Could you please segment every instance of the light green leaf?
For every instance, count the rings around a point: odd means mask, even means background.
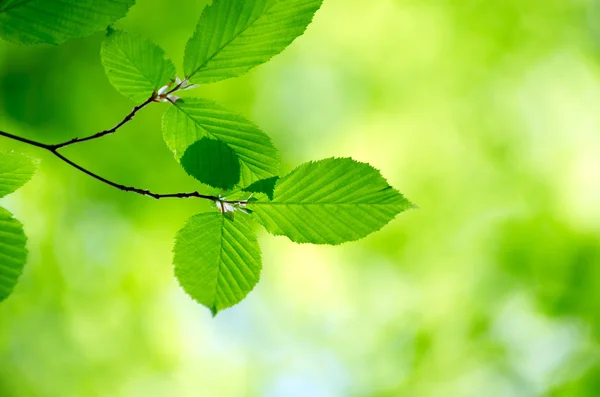
[[[322,0],[214,0],[213,4],[205,8],[200,18],[195,32],[186,47],[184,66],[186,76],[195,83],[209,83],[241,75],[256,66],[265,62],[285,49],[292,41],[303,33],[321,4]]]
[[[279,154],[269,137],[256,126],[244,118],[229,111],[223,107],[213,102],[198,98],[186,98],[178,101],[168,109],[163,118],[163,137],[168,146],[174,153],[176,159],[180,161],[189,146],[204,137],[219,140],[226,144],[235,152],[239,159],[241,175],[240,184],[244,187],[262,179],[270,178],[278,174],[280,165]]]
[[[234,151],[221,141],[207,138],[202,138],[187,149],[181,160],[181,164],[187,173],[203,183],[213,187],[225,190],[232,188],[239,182],[240,176],[240,166],[238,158]]]
[[[6,299],[11,293],[19,278],[23,271],[27,256],[26,239],[21,223],[15,219],[8,211],[0,207],[0,302]]]
[[[294,242],[320,244],[339,244],[360,239],[381,228],[394,218],[398,213],[414,207],[410,202],[388,184],[378,171],[370,165],[347,158],[336,159],[332,158],[302,165],[277,182],[272,202],[264,199],[249,202],[247,207],[252,210],[269,232],[275,235],[285,235]]]
[[[206,213],[193,216],[177,234],[174,249],[174,258],[175,274],[180,284],[187,293],[198,302],[208,307],[215,314],[242,301],[258,282],[261,269],[261,255],[258,243],[246,215],[240,213],[232,220],[219,213]]]
[[[29,181],[37,169],[37,162],[24,155],[17,153],[0,152],[0,198],[12,193]]]
[[[165,52],[158,46],[144,38],[121,31],[110,32],[102,45],[101,54],[102,63],[109,79],[113,86],[122,94],[137,102],[142,102],[149,99],[153,93],[168,83],[175,79],[175,68],[171,60],[165,58]]]
[[[17,44],[33,44],[40,43],[59,44],[73,38],[81,38],[102,30],[125,15],[130,7],[134,4],[136,0],[0,0],[0,37]]]

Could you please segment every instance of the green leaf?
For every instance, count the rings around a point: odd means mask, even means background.
[[[381,228],[394,218],[398,213],[414,207],[411,203],[389,185],[377,170],[370,165],[347,158],[336,159],[332,158],[302,165],[276,183],[273,201],[261,200],[248,202],[247,207],[252,210],[269,232],[275,235],[285,235],[294,242],[320,244],[339,244],[360,239]]]
[[[17,44],[33,44],[40,43],[59,44],[73,38],[81,38],[102,30],[125,15],[130,7],[134,4],[136,0],[0,0],[0,37]]]
[[[26,156],[18,153],[14,153],[0,152],[0,198],[12,193],[29,181],[37,169],[37,162]]]
[[[303,33],[322,3],[322,0],[214,0],[213,4],[205,8],[200,18],[195,33],[186,45],[184,67],[186,75],[192,82],[201,83],[213,82],[241,75],[256,66],[265,62],[285,49],[292,41]]]
[[[240,164],[236,153],[228,146],[222,142],[217,140],[206,138],[202,138],[187,149],[181,160],[181,164],[187,173],[203,183],[216,188],[220,188],[226,190],[232,188],[239,182],[240,176]]]
[[[19,278],[23,271],[27,256],[26,239],[21,223],[13,218],[12,214],[0,206],[0,302],[6,299],[11,293]]]
[[[279,154],[269,137],[256,126],[244,118],[229,111],[216,103],[201,98],[186,98],[178,101],[168,109],[163,118],[163,137],[168,146],[174,153],[177,160],[181,160],[188,147],[204,137],[219,140],[228,145],[239,158],[241,175],[240,182],[243,187],[260,180],[278,175],[280,165]]]
[[[101,54],[102,64],[111,83],[121,94],[137,102],[142,102],[149,99],[153,93],[174,79],[176,74],[174,65],[170,60],[165,58],[165,52],[158,46],[144,38],[121,31],[112,31],[102,44]]]
[[[259,245],[245,214],[237,214],[233,220],[218,213],[206,213],[191,217],[186,224],[177,234],[174,249],[174,258],[175,274],[180,284],[187,293],[198,302],[208,307],[215,315],[220,311],[239,303],[253,288],[258,282],[261,269],[261,255]]]
[[[25,247],[26,240],[21,223],[12,217],[8,211],[0,207],[0,302],[8,297],[12,291],[21,274],[26,261],[27,251]],[[33,175],[37,167],[37,163],[30,158],[24,155],[10,152],[12,153],[0,153],[0,198],[12,193],[25,184]]]
[[[247,187],[243,189],[243,191],[253,193],[259,193],[265,194],[272,201],[276,184],[280,177],[270,177],[272,178],[265,179],[258,181]]]

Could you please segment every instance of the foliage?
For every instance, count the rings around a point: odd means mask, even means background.
[[[185,75],[196,83],[209,83],[240,75],[266,61],[286,48],[294,39],[302,34],[321,5],[322,0],[254,0],[250,1],[228,0],[219,0],[206,8],[201,16],[194,34],[187,44],[184,63]]]
[[[113,86],[122,94],[137,102],[142,102],[148,99],[158,87],[164,86],[175,78],[175,67],[169,59],[165,59],[165,55],[163,50],[146,39],[125,32],[109,30],[108,35],[102,46],[101,53],[101,58],[108,77]]]
[[[70,39],[84,37],[100,30],[124,16],[129,8],[134,4],[135,0],[0,0],[0,36],[9,41],[19,44],[34,44],[39,43],[60,44]]]
[[[2,301],[10,295],[22,272],[26,261],[27,251],[26,246],[26,238],[21,223],[13,217],[11,213],[0,206],[0,301]],[[32,160],[24,155],[13,153],[0,153],[0,198],[14,192],[27,182],[34,174],[36,167],[36,163]]]
[[[259,221],[271,234],[287,236],[293,242],[334,245],[362,238],[383,227],[397,215],[413,206],[371,166],[348,158],[332,158],[302,165],[279,179],[280,157],[269,136],[248,120],[211,101],[190,97],[180,98],[175,94],[209,83],[240,75],[278,54],[303,33],[321,4],[321,0],[215,0],[201,15],[195,32],[187,43],[184,60],[184,79],[176,77],[175,66],[162,49],[143,37],[110,27],[101,50],[102,64],[111,83],[120,93],[136,102],[138,106],[116,127],[90,136],[52,145],[31,141],[2,131],[0,135],[47,150],[63,161],[94,178],[119,189],[157,198],[198,198],[212,201],[216,212],[199,214],[191,218],[177,235],[174,250],[175,275],[188,294],[211,310],[214,314],[241,301],[258,281],[261,268],[261,255],[254,232],[254,222]],[[185,171],[203,184],[222,190],[222,195],[195,193],[156,194],[147,190],[119,185],[84,168],[61,154],[62,148],[111,134],[133,119],[137,112],[154,102],[165,102],[168,107],[163,118],[163,135],[165,142]],[[6,0],[0,4],[3,37],[19,43],[58,43],[93,32],[117,19],[132,3],[127,1],[93,2],[52,2]],[[2,257],[8,258],[9,266],[4,265],[3,297],[9,293],[22,268],[25,259],[24,236],[18,222],[2,211],[0,220],[9,245],[3,244]],[[20,157],[5,155],[1,160],[6,167],[0,191],[9,191],[31,176],[31,166]]]
[[[203,213],[190,218],[186,224],[179,232],[176,238],[174,253],[175,274],[184,289],[199,302],[210,308],[214,315],[222,309],[235,305],[249,293],[258,281],[261,268],[261,255],[259,246],[253,230],[251,222],[246,215],[237,215],[235,220],[217,213]]]

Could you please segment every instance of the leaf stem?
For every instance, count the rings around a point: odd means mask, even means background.
[[[164,194],[154,193],[148,190],[119,184],[111,181],[81,166],[59,153],[58,150],[66,146],[96,138],[113,133],[123,125],[133,118],[138,111],[149,104],[155,98],[152,98],[140,105],[136,107],[127,117],[113,129],[100,132],[91,136],[84,138],[76,138],[62,144],[54,145],[50,145],[25,138],[2,131],[0,131],[0,136],[43,149],[48,151],[72,167],[99,181],[122,191],[135,193],[156,199],[171,198],[198,198],[211,201],[216,203],[243,204],[247,202],[243,200],[228,201],[220,198],[220,197],[204,195],[197,192],[185,193],[174,193]]]

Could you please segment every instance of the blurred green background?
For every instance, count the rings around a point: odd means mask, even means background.
[[[599,396],[600,388],[600,4],[587,0],[376,0],[327,0],[306,34],[281,55],[243,77],[200,88],[195,94],[212,98],[255,121],[271,136],[282,153],[285,173],[304,161],[344,155],[375,165],[393,185],[420,206],[364,240],[334,248],[299,245],[260,232],[264,268],[259,286],[242,303],[212,318],[209,311],[187,298],[172,276],[171,256],[172,238],[188,217],[209,207],[198,201],[159,201],[118,191],[99,183],[38,150],[2,139],[0,149],[23,151],[43,160],[38,174],[20,192],[2,201],[23,223],[29,237],[30,261],[12,297],[0,306],[0,397],[241,396],[288,397],[368,396]],[[50,143],[96,132],[115,125],[134,105],[111,88],[98,59],[102,34],[60,46],[19,47],[0,42],[0,129]],[[166,192],[196,190],[196,183],[177,166],[160,135],[161,104],[148,108],[116,135],[68,148],[64,153],[97,173],[124,184]],[[206,1],[141,0],[118,26],[147,36],[165,48],[181,70],[184,46]]]

